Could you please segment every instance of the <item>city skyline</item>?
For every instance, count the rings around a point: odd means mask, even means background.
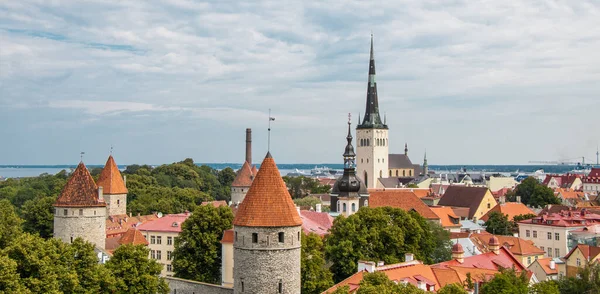
[[[600,87],[600,34],[599,5],[584,1],[571,4],[519,1],[491,5],[459,1],[449,5],[407,0],[403,5],[344,2],[328,4],[286,4],[260,2],[252,6],[236,3],[199,3],[182,0],[160,2],[66,3],[41,5],[31,1],[0,3],[4,17],[0,24],[0,125],[0,164],[72,164],[78,161],[80,151],[86,151],[86,163],[104,163],[112,145],[118,164],[169,163],[191,157],[197,162],[243,162],[245,127],[253,128],[254,158],[261,158],[267,152],[268,109],[276,119],[272,124],[271,150],[280,163],[341,163],[349,112],[352,116],[352,129],[356,127],[359,112],[364,114],[368,73],[370,33],[374,33],[380,113],[388,117],[390,153],[402,153],[406,141],[412,160],[420,164],[426,148],[429,164],[524,164],[531,160],[554,160],[582,158],[594,162],[600,134],[593,130],[600,124],[598,94]]]

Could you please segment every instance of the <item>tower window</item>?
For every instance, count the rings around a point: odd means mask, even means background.
[[[241,284],[241,292],[244,292],[244,282],[242,279]]]
[[[120,204],[120,200],[118,198],[117,202],[118,206]]]
[[[82,216],[83,214],[83,209],[79,209],[79,215]]]
[[[256,233],[252,233],[252,243],[258,243],[258,234]]]
[[[300,232],[296,233],[298,234],[298,241],[300,241]]]
[[[239,233],[235,232],[235,240],[237,243],[238,239],[238,234]]]
[[[282,243],[284,242],[284,232],[279,232],[278,235],[279,242]]]
[[[283,285],[281,280],[280,279],[278,286],[278,293],[283,293]]]
[[[354,203],[353,202],[351,206],[352,208],[352,212],[355,212],[356,210],[356,204]]]
[[[343,212],[346,212],[347,210],[347,208],[346,203],[343,203]]]
[[[66,217],[68,214],[68,210],[66,209],[64,209],[63,212]]]

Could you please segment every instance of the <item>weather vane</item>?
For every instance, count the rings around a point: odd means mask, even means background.
[[[268,150],[270,153],[270,144],[271,128],[271,121],[274,121],[275,119],[275,118],[271,116],[271,109],[269,109],[269,113],[268,130]]]
[[[82,151],[81,153],[80,151],[80,159],[82,163],[83,161],[83,155],[86,153]]]

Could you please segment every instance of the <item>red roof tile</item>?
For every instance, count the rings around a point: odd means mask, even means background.
[[[122,245],[126,244],[139,245],[147,245],[149,244],[147,240],[146,240],[141,232],[135,228],[129,228],[126,233],[122,236],[118,242]]]
[[[455,259],[433,265],[442,268],[455,266],[464,267],[481,268],[485,269],[498,270],[502,267],[506,268],[510,268],[514,267],[516,271],[521,271],[526,269],[525,267],[506,247],[501,246],[498,255],[493,252],[484,253],[464,258],[464,261],[461,263]]]
[[[531,214],[535,215],[535,212],[533,211],[525,205],[521,203],[512,202],[508,202],[503,204],[498,204],[485,214],[485,215],[481,217],[481,220],[486,221],[488,220],[489,216],[492,212],[499,212],[503,214],[508,216],[508,220],[512,221],[515,216],[522,215]]]
[[[595,258],[600,254],[600,247],[579,244],[571,250],[565,257],[565,259],[568,259],[574,251],[578,249],[586,259],[591,260]]]
[[[525,240],[521,238],[512,236],[495,235],[500,244],[501,245],[507,247],[513,254],[518,255],[541,255],[545,253],[544,251],[534,245],[534,243],[530,240]],[[489,248],[490,234],[471,234],[470,238],[472,242],[476,245],[481,252],[490,252]]]
[[[556,264],[553,270],[550,267],[550,261],[554,258],[539,258],[541,259],[537,259],[537,261],[540,266],[544,271],[547,275],[556,274],[558,274],[558,267]]]
[[[258,172],[243,201],[239,206],[233,222],[235,226],[260,227],[275,227],[298,226],[302,225],[302,221],[297,211],[285,184],[270,153],[267,153],[266,157],[262,163]]]
[[[127,194],[128,191],[126,187],[120,172],[111,154],[110,155],[98,179],[97,186],[103,187],[103,194]]]
[[[234,240],[234,229],[224,230],[222,238],[220,242],[223,244],[233,244]]]
[[[249,164],[248,162],[244,162],[243,166],[240,169],[237,173],[236,177],[233,182],[231,186],[234,187],[250,187],[254,178],[254,174],[253,174]]]
[[[106,233],[107,237],[111,237],[120,236],[124,234],[129,228],[138,226],[149,221],[154,220],[158,218],[155,214],[140,216],[135,216],[131,217],[126,214],[116,215],[109,216],[106,222]]]
[[[461,227],[460,221],[460,217],[455,214],[453,209],[451,207],[443,206],[433,206],[435,207],[430,207],[430,208],[440,219],[442,227],[446,228]]]
[[[300,216],[303,222],[302,225],[303,232],[307,234],[314,233],[323,236],[328,234],[330,229],[333,224],[333,217],[327,213],[323,212],[318,212],[306,210],[300,210]]]
[[[103,207],[107,204],[102,200],[98,200],[98,189],[92,177],[83,162],[80,162],[76,169],[62,191],[60,195],[54,204],[54,206],[63,207]]]
[[[369,198],[369,206],[375,208],[388,206],[402,209],[408,212],[409,211],[414,210],[426,219],[431,219],[438,220],[439,218],[423,201],[416,196],[414,192],[393,190],[371,190]]]
[[[184,221],[192,214],[188,213],[183,213],[181,214],[172,214],[166,215],[161,218],[142,224],[136,228],[141,231],[144,231],[174,232],[177,233],[181,232],[181,226]]]

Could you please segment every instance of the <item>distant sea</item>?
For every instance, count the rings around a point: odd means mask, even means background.
[[[437,172],[455,172],[464,168],[470,171],[484,171],[490,173],[498,172],[499,173],[512,173],[518,171],[524,173],[531,173],[542,168],[547,173],[565,173],[576,169],[576,166],[564,165],[430,165],[429,168]],[[55,174],[64,169],[68,171],[76,168],[76,165],[0,165],[0,178],[8,178],[31,177],[38,176],[45,173],[50,174]],[[278,164],[281,174],[284,175],[297,169],[309,173],[312,168],[319,167],[325,167],[338,170],[343,169],[343,164]],[[234,163],[206,163],[206,165],[219,170],[229,167],[235,170],[240,168],[242,164]],[[103,165],[87,165],[88,168],[99,167],[103,167]],[[121,170],[125,169],[127,165],[118,165]]]

